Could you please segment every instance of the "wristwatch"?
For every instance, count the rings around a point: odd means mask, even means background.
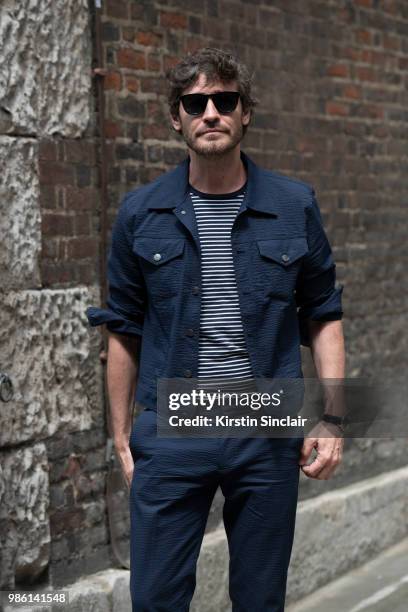
[[[348,422],[346,415],[342,417],[325,413],[321,416],[321,420],[329,423],[337,425],[343,433]]]

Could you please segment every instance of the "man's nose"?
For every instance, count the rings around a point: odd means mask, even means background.
[[[210,97],[207,102],[207,105],[205,110],[202,116],[202,119],[208,121],[213,120],[219,118],[219,112]]]

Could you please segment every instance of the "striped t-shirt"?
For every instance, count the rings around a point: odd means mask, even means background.
[[[251,367],[244,336],[235,275],[231,242],[231,230],[245,193],[246,184],[238,191],[227,194],[206,194],[198,191],[190,185],[190,195],[195,213],[201,248],[202,297],[200,322],[198,379],[202,382],[206,379],[221,378],[231,379],[248,380],[253,378]]]

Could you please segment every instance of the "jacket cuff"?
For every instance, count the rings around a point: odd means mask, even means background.
[[[120,333],[132,335],[143,335],[143,327],[140,325],[127,319],[121,315],[110,310],[93,307],[89,307],[86,311],[86,315],[91,326],[94,327],[100,325],[106,324],[108,330],[114,333]]]
[[[339,284],[328,296],[319,299],[318,303],[314,302],[313,304],[303,306],[299,310],[298,315],[300,335],[300,341],[303,346],[311,347],[310,339],[308,327],[308,319],[325,322],[323,321],[341,320],[343,315],[341,295],[342,297],[343,286]]]

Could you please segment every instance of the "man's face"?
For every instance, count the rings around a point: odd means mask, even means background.
[[[224,114],[219,113],[212,100],[208,99],[207,106],[203,114],[195,116],[186,113],[180,101],[179,108],[179,119],[172,118],[173,127],[182,134],[188,146],[198,155],[205,157],[215,157],[223,155],[237,146],[243,138],[243,125],[248,125],[250,120],[250,111],[243,113],[241,100],[239,100],[236,108],[232,113]],[[209,94],[224,91],[239,91],[236,81],[225,83],[218,81],[207,83],[205,75],[200,74],[196,82],[184,90],[182,94],[201,93]]]

